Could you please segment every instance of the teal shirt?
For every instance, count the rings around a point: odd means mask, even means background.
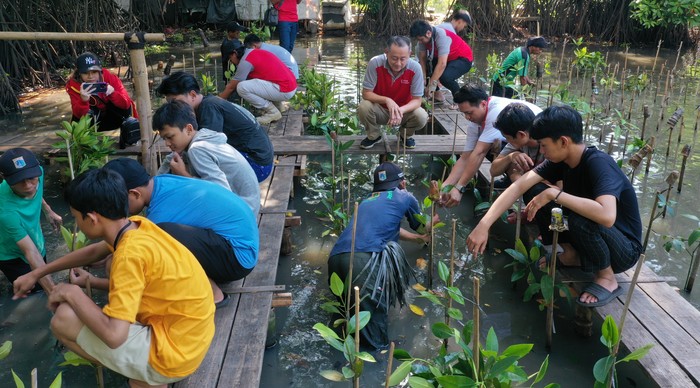
[[[17,244],[21,240],[28,235],[31,238],[41,255],[45,257],[45,243],[40,224],[42,205],[44,177],[42,168],[42,174],[39,178],[39,182],[36,194],[33,198],[21,198],[14,193],[7,181],[3,181],[0,186],[0,261],[10,260],[20,258],[27,261]]]
[[[516,76],[525,76],[528,74],[530,61],[529,58],[529,53],[527,49],[523,50],[523,47],[517,47],[507,57],[502,64],[498,72],[492,78],[493,81],[498,80],[499,76],[505,74],[506,82],[512,82]],[[527,56],[523,58],[523,51],[528,52]],[[520,70],[516,69],[520,68]]]

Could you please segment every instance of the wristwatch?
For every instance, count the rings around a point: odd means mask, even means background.
[[[457,184],[453,186],[455,187],[454,188],[458,190],[461,194],[465,194],[467,190],[467,186],[458,184]]]

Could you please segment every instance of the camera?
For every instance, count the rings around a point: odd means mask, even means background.
[[[107,83],[105,82],[96,82],[94,83],[85,83],[85,88],[93,87],[91,94],[105,93],[107,90]]]

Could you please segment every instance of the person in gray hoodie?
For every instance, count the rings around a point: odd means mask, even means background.
[[[194,112],[190,105],[181,101],[174,100],[163,105],[156,111],[153,117],[153,129],[158,132],[165,143],[173,152],[166,157],[157,174],[171,173],[177,175],[189,177],[196,177],[213,182],[234,192],[246,202],[256,216],[259,212],[260,202],[260,191],[257,177],[251,166],[241,154],[233,147],[227,143],[227,138],[225,134],[204,128],[199,128]]]

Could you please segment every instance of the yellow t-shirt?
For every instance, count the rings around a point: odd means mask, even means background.
[[[152,334],[149,363],[157,372],[168,377],[183,377],[193,373],[206,355],[215,330],[214,321],[215,308],[212,291],[207,276],[199,263],[189,250],[146,218],[136,216],[129,218],[140,227],[123,233],[113,256],[109,287],[109,303],[102,309],[106,315],[133,323],[138,322],[152,327]]]

